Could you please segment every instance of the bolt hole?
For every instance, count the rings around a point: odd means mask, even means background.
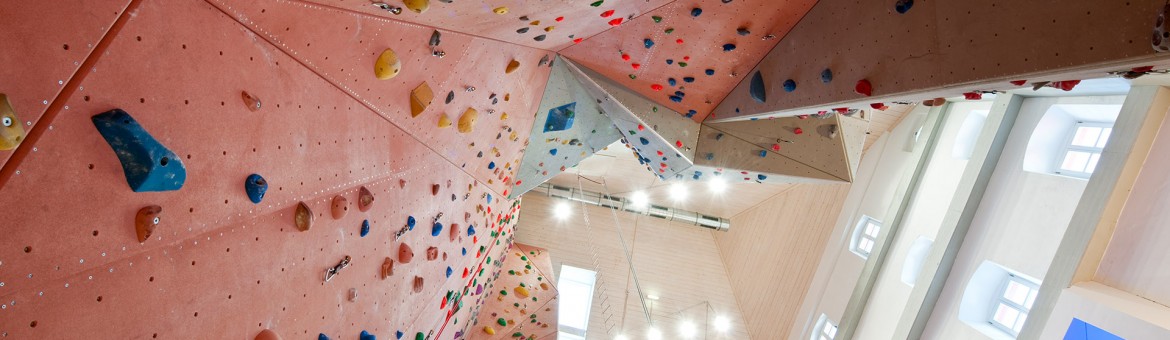
[[[37,325],[38,324],[35,320],[31,322],[30,325],[31,328],[35,328]]]
[[[103,298],[102,296],[98,296],[96,300],[98,301],[96,302],[100,302],[104,299]]]
[[[170,161],[169,157],[162,157],[159,162],[160,164],[160,165],[164,166],[168,165],[169,161]]]
[[[94,230],[92,233],[92,235],[96,237],[97,235],[98,237],[99,232],[98,230]]]
[[[32,247],[31,246],[27,246],[24,248],[24,252],[26,253],[30,253],[32,251]]]

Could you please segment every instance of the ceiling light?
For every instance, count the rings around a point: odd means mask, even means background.
[[[671,185],[670,189],[670,193],[672,198],[677,201],[681,201],[686,199],[688,193],[686,185],[680,181],[676,181]]]
[[[723,316],[716,316],[714,320],[714,326],[717,331],[722,332],[727,332],[730,328],[730,321],[727,317]]]
[[[571,214],[571,207],[568,202],[562,201],[556,204],[554,208],[554,215],[557,219],[562,220],[567,219]]]
[[[727,189],[727,183],[722,177],[716,176],[708,180],[708,184],[709,190],[715,193],[722,193]]]
[[[643,209],[647,207],[649,203],[648,201],[649,199],[647,194],[643,191],[636,191],[631,195],[630,199],[632,207],[639,209]]]
[[[661,340],[662,338],[662,333],[657,328],[653,327],[650,327],[647,333],[647,336],[649,340]]]
[[[689,321],[683,321],[679,327],[680,334],[685,338],[693,338],[697,335],[696,326],[693,322]]]
[[[629,340],[629,338],[627,336],[620,334],[613,339],[616,340]]]

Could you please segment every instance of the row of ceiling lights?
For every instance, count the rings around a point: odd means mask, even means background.
[[[684,321],[679,324],[679,335],[683,338],[688,339],[695,338],[698,334],[697,327],[695,323],[691,321]],[[713,321],[713,325],[716,331],[724,333],[730,330],[730,319],[724,316],[716,316]],[[646,337],[649,340],[663,340],[663,333],[655,327],[651,327],[647,332]],[[628,336],[620,334],[613,339],[616,340],[631,340]]]
[[[672,199],[677,202],[683,202],[689,195],[688,187],[681,181],[676,181],[670,185],[670,194]],[[634,208],[639,209],[646,209],[649,205],[649,197],[644,190],[639,190],[632,193],[630,197],[631,202]],[[721,194],[725,192],[727,187],[727,182],[721,178],[716,176],[706,181],[709,189],[712,194]],[[566,201],[562,201],[554,206],[554,216],[558,219],[563,220],[568,218],[572,212],[571,206]]]

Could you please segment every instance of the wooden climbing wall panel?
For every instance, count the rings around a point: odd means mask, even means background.
[[[951,97],[978,90],[1005,90],[1019,87],[1008,82],[1015,80],[1055,81],[1106,77],[1108,71],[1125,71],[1142,66],[1168,67],[1167,55],[1157,54],[1151,46],[1151,32],[1165,2],[1157,0],[1110,1],[915,1],[905,14],[898,14],[895,1],[822,0],[807,15],[752,72],[761,71],[766,102],[755,101],[750,94],[750,73],[713,112],[720,119],[739,119],[763,115],[787,116],[813,113],[838,107],[868,108],[874,102],[917,101],[940,97]],[[856,84],[864,78],[872,84],[872,98],[855,93]],[[831,70],[832,80],[827,83],[821,80],[825,69]],[[795,85],[793,92],[786,91],[783,84],[790,79]]]
[[[16,112],[17,122],[23,126],[27,136],[45,113],[101,39],[110,29],[130,1],[93,1],[71,0],[67,1],[9,1],[0,3],[0,11],[6,20],[0,21],[0,41],[5,41],[5,52],[0,54],[0,92],[6,94]],[[4,165],[15,151],[0,151],[0,166]],[[61,22],[69,22],[69,29],[58,29]]]
[[[817,1],[811,0],[737,1],[704,0],[700,1],[676,1],[641,16],[628,23],[564,50],[565,56],[679,113],[688,114],[693,110],[692,119],[700,123],[749,72],[805,14]],[[676,91],[684,93],[675,100]]]
[[[310,0],[317,3],[339,7],[440,29],[466,33],[521,45],[553,51],[557,51],[574,44],[577,39],[584,40],[614,27],[609,23],[620,18],[622,23],[673,1],[667,0],[624,1],[610,0],[546,0],[538,1],[516,0],[501,0],[488,3],[475,1],[430,0],[427,12],[418,13],[405,9],[403,1],[385,0],[386,4],[404,9],[397,15],[375,6],[368,0]],[[506,10],[502,14],[495,11],[502,8]]]
[[[504,258],[498,280],[488,294],[475,324],[470,327],[467,339],[555,339],[558,331],[558,292],[551,259],[546,249],[516,243]]]
[[[457,311],[442,302],[452,292],[461,292],[460,302],[481,300],[474,287],[489,284],[494,270],[487,258],[499,258],[509,246],[520,202],[507,200],[476,171],[450,162],[467,151],[436,152],[436,143],[461,144],[472,136],[492,140],[499,125],[484,117],[474,135],[427,135],[434,125],[410,124],[371,107],[409,118],[402,81],[424,79],[423,69],[407,68],[377,95],[355,94],[373,79],[373,60],[363,54],[396,44],[390,41],[333,45],[349,79],[321,74],[322,62],[305,59],[310,53],[266,43],[259,26],[239,24],[234,5],[196,0],[132,1],[117,35],[109,36],[92,67],[83,69],[84,79],[50,106],[62,107],[59,115],[36,123],[45,127],[42,138],[26,142],[27,158],[5,164],[13,170],[0,191],[0,206],[5,207],[6,236],[0,239],[0,336],[35,339],[101,338],[248,339],[267,327],[288,338],[307,338],[322,333],[334,338],[350,338],[365,330],[387,339],[399,332],[433,334],[432,339],[453,339],[477,308],[467,303]],[[155,138],[177,154],[187,171],[186,184],[176,192],[131,192],[117,157],[95,128],[90,116],[115,108],[125,109]],[[514,86],[542,76],[531,66],[510,76],[466,80],[487,91],[508,86],[517,112],[526,112],[540,92],[538,85]],[[159,228],[142,244],[134,232],[135,212],[147,205],[162,206]],[[252,172],[263,175],[270,185],[261,204],[249,203],[243,183]],[[292,216],[299,201],[313,210],[316,222],[307,232],[296,231]],[[381,278],[381,267],[387,256],[396,260],[401,243],[414,248],[411,263],[395,263],[392,276]],[[418,32],[366,23],[362,32],[405,39]],[[452,35],[448,48],[453,54],[482,53],[486,47]],[[297,8],[298,29],[309,27],[328,12]],[[371,209],[363,213],[355,208],[363,185],[376,197]],[[330,212],[334,196],[348,198],[350,210],[336,219]],[[348,255],[353,260],[330,281],[324,282],[324,273]],[[245,107],[242,90],[261,99],[261,108],[253,113]],[[402,48],[405,64],[428,62],[408,47]],[[56,57],[22,62],[40,70],[58,67],[32,64],[61,62]],[[518,158],[521,142],[509,142],[499,148]],[[396,241],[395,233],[405,226],[411,216],[418,224]],[[517,130],[526,134],[530,125],[517,113]],[[348,40],[336,35],[321,39],[322,44]],[[459,58],[448,58],[438,65],[454,67]],[[361,236],[362,221],[370,222],[369,235]],[[0,92],[12,93],[8,82],[0,84]],[[486,54],[492,62],[505,62],[504,57]],[[435,260],[426,259],[429,247],[435,247]],[[435,220],[444,226],[432,236]],[[259,11],[281,13],[276,6]],[[440,80],[456,82],[454,74]]]

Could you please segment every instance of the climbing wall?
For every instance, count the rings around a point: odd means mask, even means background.
[[[564,55],[585,67],[593,70],[676,112],[684,113],[697,122],[703,121],[737,83],[746,76],[754,65],[777,44],[817,1],[811,0],[739,1],[723,0],[704,0],[700,1],[676,1],[658,8],[627,23],[562,51]]]
[[[1156,70],[1169,67],[1166,54],[1157,54],[1151,44],[1152,31],[1165,2],[1158,0],[1109,1],[934,1],[890,0],[875,1],[821,0],[756,68],[742,72],[745,77],[712,114],[721,119],[744,118],[763,115],[791,116],[841,108],[869,108],[871,104],[920,101],[988,91],[1013,89],[1040,83],[1105,77],[1109,72],[1151,66]],[[761,80],[752,85],[756,72]]]
[[[743,180],[781,182],[803,182],[807,180],[818,180],[840,182],[852,182],[854,173],[858,164],[868,122],[859,118],[840,115],[832,115],[823,118],[807,117],[789,117],[756,121],[739,121],[704,124],[698,145],[696,166],[714,170],[709,174],[728,173],[738,173],[745,176]],[[698,180],[706,173],[695,168],[692,176]]]
[[[485,163],[518,160],[548,68],[536,67],[542,52],[444,32],[445,59],[433,58],[426,44],[433,31],[338,10],[280,1],[140,0],[121,8],[61,7],[57,11],[77,10],[111,33],[106,37],[83,29],[32,31],[11,38],[16,45],[70,44],[70,51],[97,48],[78,74],[53,75],[70,84],[58,89],[17,88],[26,68],[62,72],[81,56],[21,59],[1,75],[0,93],[8,93],[21,120],[60,108],[31,124],[32,132],[4,167],[0,204],[6,213],[6,236],[0,242],[0,336],[36,339],[79,338],[250,338],[267,328],[287,338],[352,338],[364,330],[379,337],[454,339],[467,326],[483,296],[482,284],[499,270],[488,258],[500,258],[509,245],[520,202],[505,199],[506,181]],[[154,192],[132,192],[116,152],[136,153],[128,138],[148,135],[174,154],[155,168],[167,174],[186,173],[180,190]],[[90,117],[119,107],[146,130],[108,144]],[[438,100],[417,118],[410,117],[409,91],[425,80],[439,93],[459,89],[451,105]],[[471,106],[480,109],[479,123],[467,134],[436,126],[440,113],[455,114]],[[390,80],[375,81],[373,60],[387,47],[395,48],[402,60],[402,73]],[[161,207],[151,235],[139,242],[135,214],[148,205]],[[5,3],[0,8],[21,21],[45,20],[26,4]],[[245,183],[250,174],[261,175],[268,191],[254,204]],[[28,96],[50,101],[48,111],[30,104]],[[504,74],[511,59],[523,63],[512,74]],[[363,207],[362,187],[373,196],[373,203]],[[298,225],[296,216],[313,220],[310,226]],[[494,91],[501,100],[493,106],[487,97]],[[504,111],[518,112],[513,119],[501,120]],[[470,66],[494,71],[464,72]]]
[[[515,245],[502,260],[502,269],[493,287],[487,295],[487,301],[483,306],[474,324],[469,331],[468,339],[556,339],[557,330],[557,295],[556,280],[553,276],[552,261],[546,249],[521,244]]]
[[[510,197],[515,198],[554,177],[569,168],[576,166],[579,162],[618,140],[622,137],[609,117],[605,116],[596,100],[587,92],[570,69],[567,62],[559,57],[555,61],[530,134],[531,140],[520,166]]]

